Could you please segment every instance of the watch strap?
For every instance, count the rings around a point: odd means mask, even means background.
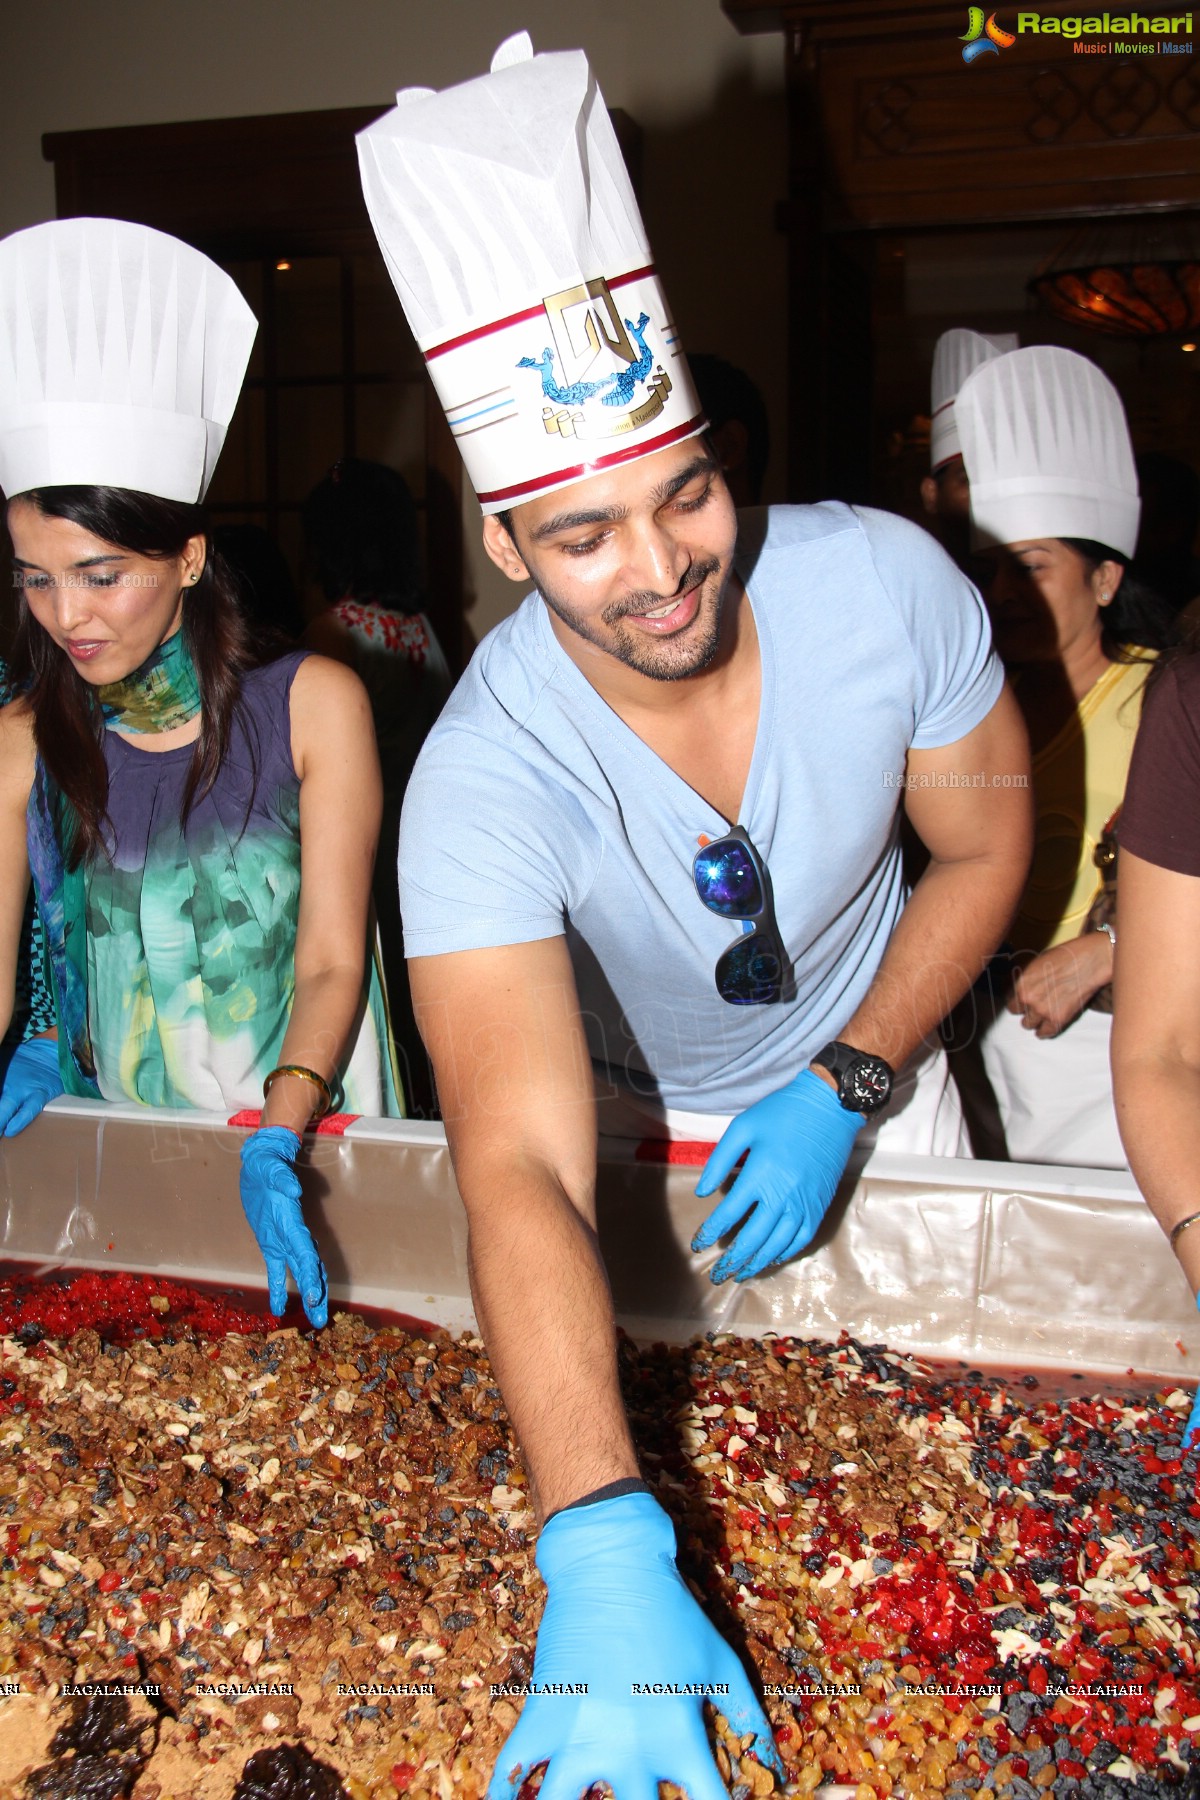
[[[895,1072],[885,1058],[858,1049],[840,1040],[832,1040],[812,1056],[811,1063],[829,1071],[836,1079],[838,1101],[847,1109],[870,1115],[884,1103],[883,1098],[872,1105],[864,1105],[861,1099],[850,1092],[847,1079],[855,1065],[863,1061],[879,1064],[888,1071],[889,1083],[894,1083]]]

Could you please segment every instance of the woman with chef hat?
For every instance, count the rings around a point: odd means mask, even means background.
[[[969,482],[973,542],[995,562],[985,588],[995,636],[1030,731],[1037,824],[1032,870],[1008,942],[1014,954],[998,1012],[985,1028],[983,1056],[1013,1160],[1095,1167],[1126,1166],[1113,1108],[1109,1066],[1110,990],[1117,925],[1110,915],[1094,923],[1106,829],[1119,812],[1148,672],[1170,628],[1163,609],[1127,571],[1137,537],[1139,500],[1132,448],[1120,397],[1096,365],[1070,351],[1046,346],[1015,350],[979,366],[959,390],[955,413]]]
[[[368,702],[357,678],[342,666],[297,652],[266,663],[254,654],[226,566],[212,547],[202,502],[235,405],[257,326],[230,277],[193,249],[153,230],[119,221],[76,219],[41,225],[0,242],[0,472],[20,602],[11,669],[21,697],[0,714],[0,1031],[11,1014],[19,926],[30,872],[43,925],[59,1035],[24,1044],[6,1069],[0,1107],[20,1124],[56,1093],[230,1112],[261,1106],[261,1125],[242,1146],[241,1200],[266,1258],[273,1312],[283,1310],[289,1265],[314,1324],[326,1318],[325,1274],[301,1215],[295,1161],[304,1129],[341,1094],[349,1111],[398,1111],[380,985],[364,979],[371,870],[379,821],[379,777]]]

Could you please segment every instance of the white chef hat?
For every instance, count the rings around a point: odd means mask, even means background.
[[[981,364],[1016,348],[1018,343],[1016,333],[984,334],[967,328],[954,328],[940,335],[935,346],[931,387],[931,468],[935,473],[954,456],[961,454],[955,409],[956,397],[966,378]]]
[[[1141,513],[1134,456],[1121,398],[1107,377],[1087,358],[1055,346],[1036,346],[1012,352],[979,367],[960,389],[956,411],[970,489],[972,532],[975,543],[1009,543],[1044,537],[1086,538],[1132,557]]]
[[[36,488],[67,485],[115,487],[191,503],[204,497],[237,400],[257,326],[254,316],[230,277],[197,250],[159,231],[120,220],[75,218],[41,224],[0,240],[0,486],[9,497]]]
[[[488,74],[446,90],[410,89],[397,93],[397,107],[358,135],[360,169],[368,212],[414,336],[422,351],[485,514],[496,512],[695,434],[706,426],[653,261],[632,188],[602,96],[581,50],[534,56],[528,33],[520,33],[499,46]]]

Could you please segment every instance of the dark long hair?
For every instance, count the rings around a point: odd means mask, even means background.
[[[1112,561],[1123,567],[1122,579],[1113,597],[1101,614],[1102,648],[1111,661],[1128,663],[1146,660],[1137,654],[1137,650],[1165,651],[1178,640],[1174,611],[1139,574],[1129,557],[1095,540],[1068,537],[1060,540],[1082,556],[1089,579],[1101,562]]]
[[[238,604],[234,581],[224,561],[213,548],[204,508],[131,491],[104,487],[64,486],[29,491],[17,497],[34,504],[45,517],[64,519],[119,549],[153,559],[179,557],[191,537],[204,536],[208,548],[205,568],[197,583],[185,590],[182,630],[195,666],[201,699],[201,725],[184,791],[182,815],[185,822],[194,804],[211,790],[228,749],[244,673],[262,660]],[[36,748],[49,775],[75,814],[72,841],[62,846],[68,868],[103,851],[109,782],[103,748],[103,718],[97,695],[35,619],[22,595],[10,663],[12,678],[32,707]]]
[[[384,464],[350,457],[341,459],[304,499],[301,515],[306,547],[317,579],[329,604],[348,598],[371,602],[402,613],[417,613],[423,606],[418,512],[410,490],[402,474]]]

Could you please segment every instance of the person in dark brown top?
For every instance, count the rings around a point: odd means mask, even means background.
[[[1164,669],[1147,701],[1131,764],[1120,828],[1120,914],[1114,978],[1113,1078],[1119,1129],[1137,1184],[1169,1239],[1195,1295],[1200,1289],[1200,654],[1192,653]],[[1185,1429],[1185,1445],[1200,1431],[1200,1390]]]

